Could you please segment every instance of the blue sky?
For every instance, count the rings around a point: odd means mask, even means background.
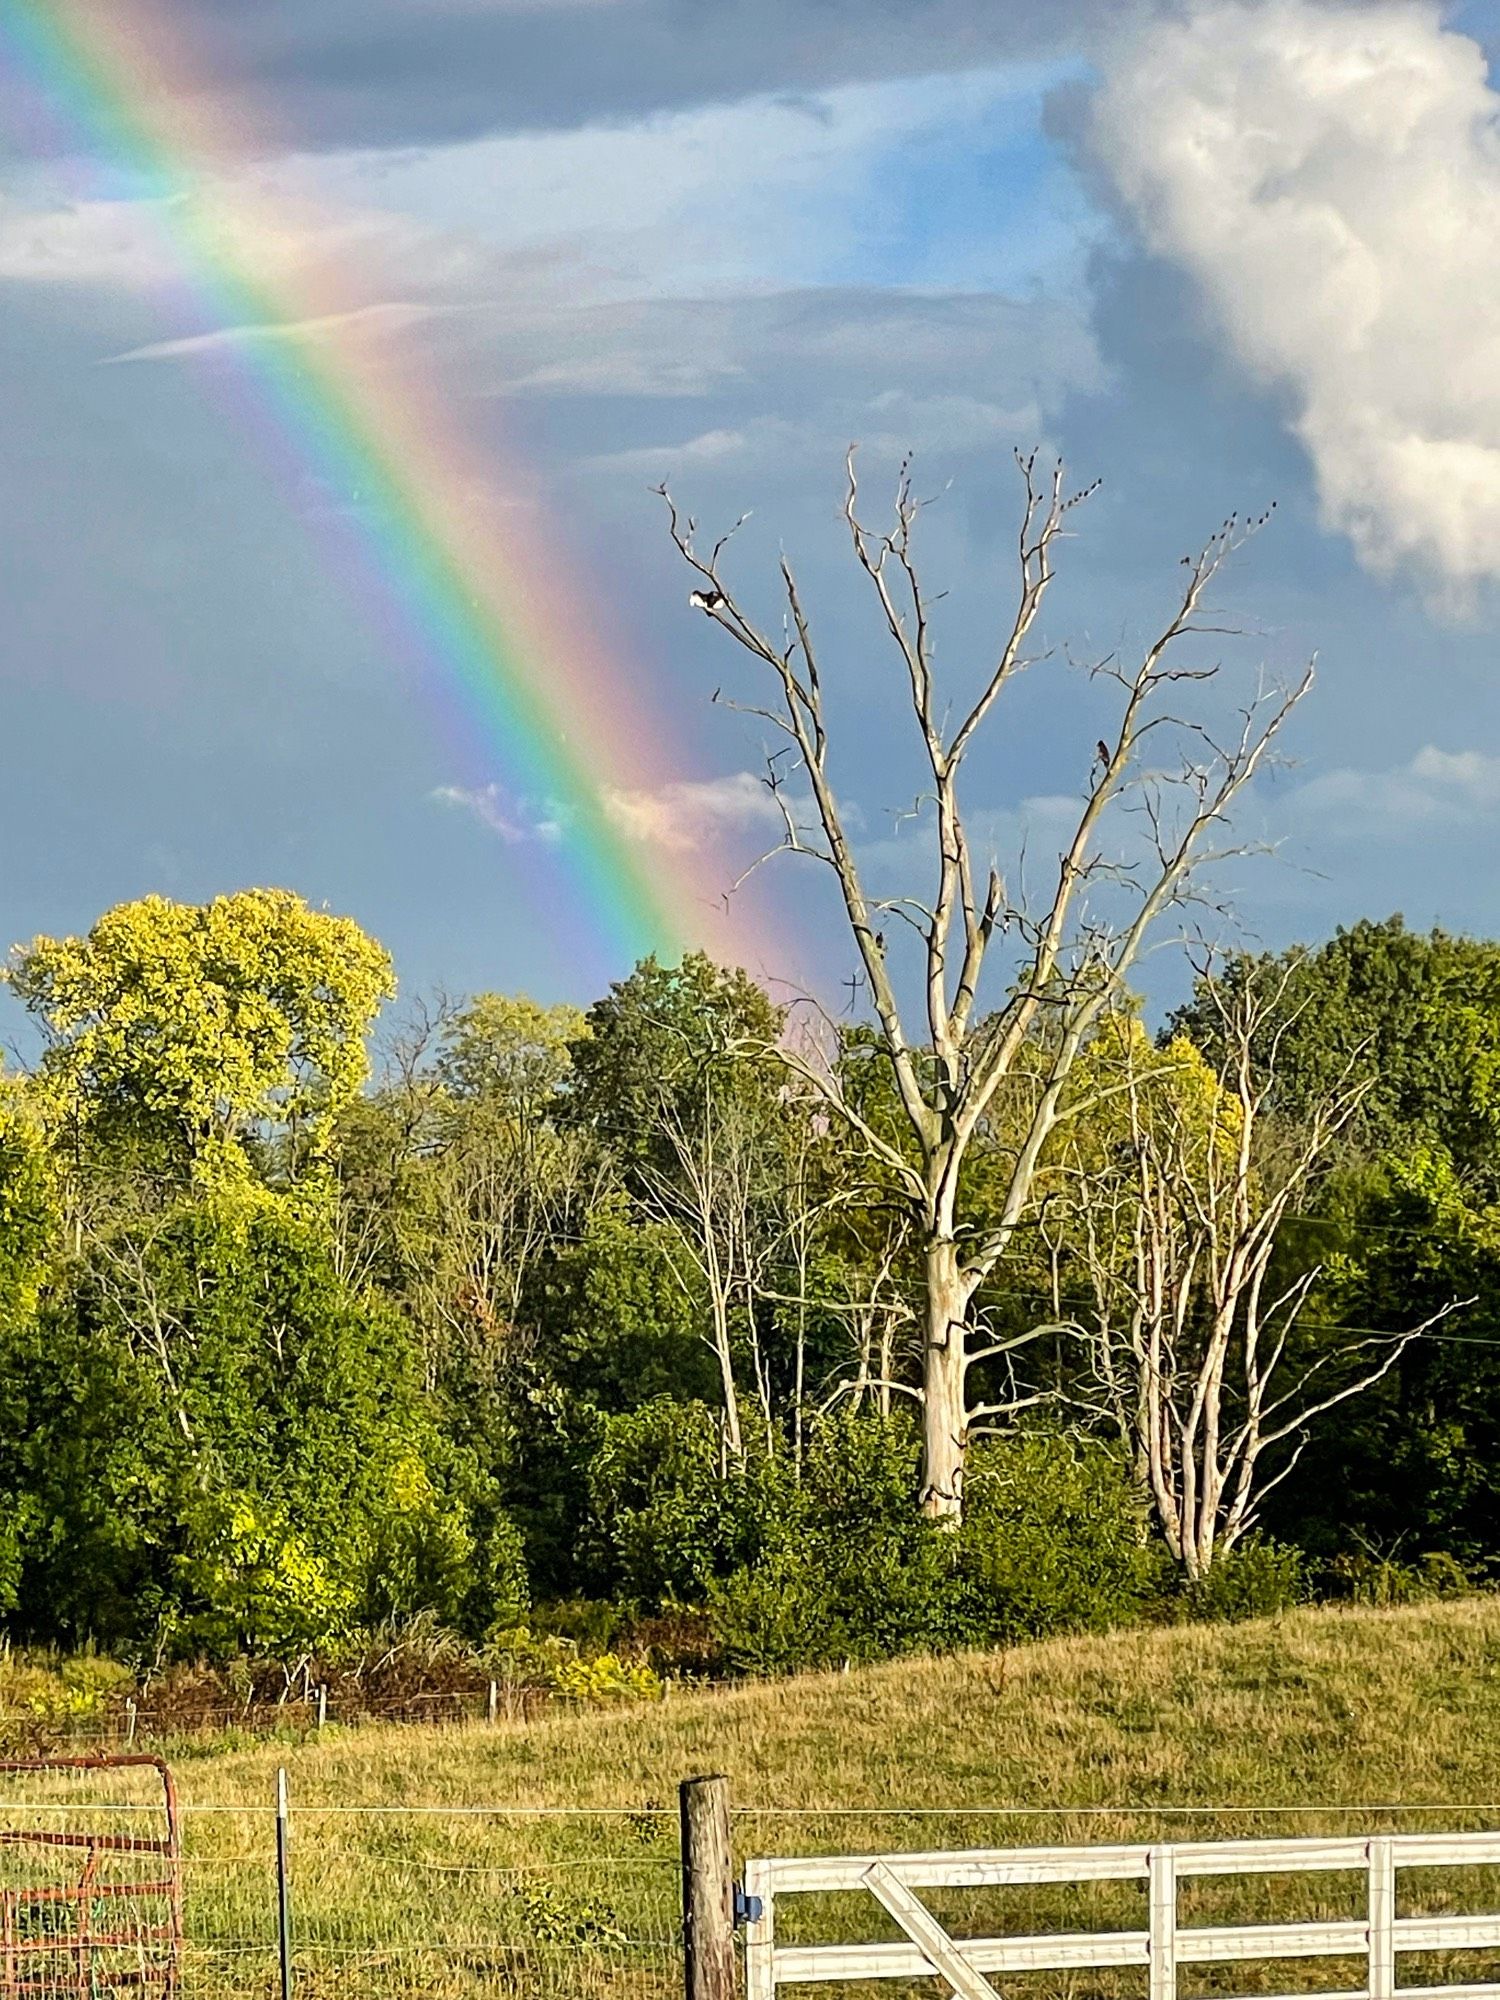
[[[244,129],[274,102],[279,142],[219,173],[286,207],[285,259],[314,255],[319,227],[355,242],[373,333],[494,443],[496,482],[513,484],[517,449],[570,569],[641,674],[643,704],[680,718],[686,758],[674,796],[634,819],[649,865],[702,824],[750,853],[766,829],[751,803],[761,735],[705,698],[736,669],[692,616],[647,486],[665,475],[708,522],[755,510],[736,555],[747,590],[767,592],[780,545],[795,550],[825,634],[844,785],[872,871],[889,886],[916,879],[912,840],[889,818],[916,790],[898,680],[851,572],[838,521],[843,446],[860,438],[872,496],[909,446],[935,494],[925,544],[952,686],[969,685],[994,634],[1014,529],[1012,447],[1039,444],[1106,482],[1066,553],[1047,634],[1084,652],[1139,638],[1172,589],[1177,559],[1232,508],[1279,510],[1233,571],[1229,600],[1257,636],[1230,650],[1233,670],[1287,673],[1316,650],[1321,680],[1292,737],[1297,764],[1260,787],[1249,820],[1280,853],[1238,874],[1246,929],[1278,943],[1369,914],[1500,932],[1500,730],[1493,581],[1500,568],[1500,166],[1485,40],[1500,29],[1492,8],[1217,0],[1175,8],[935,0],[922,7],[754,0],[685,12],[666,0],[311,0],[239,10],[220,0],[157,0],[156,17],[193,37],[208,88]],[[14,76],[0,82],[0,589],[7,782],[0,792],[0,903],[7,940],[84,927],[109,903],[153,890],[194,899],[264,881],[356,915],[394,951],[406,989],[495,987],[584,1000],[622,970],[538,906],[536,849],[484,801],[491,773],[348,602],[314,532],[328,494],[290,489],[225,411],[212,358],[172,346],[205,328],[164,251],[144,194],[57,150]],[[1029,677],[973,773],[972,810],[999,854],[1044,830],[1087,776],[1099,697],[1062,666]],[[823,885],[784,865],[761,890],[787,941],[784,972],[835,987],[842,966]]]

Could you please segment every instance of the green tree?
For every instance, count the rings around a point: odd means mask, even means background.
[[[315,911],[288,890],[256,889],[219,897],[200,907],[153,896],[109,910],[85,937],[39,937],[16,951],[8,978],[48,1036],[37,1085],[54,1118],[69,1133],[75,1157],[129,1158],[137,1171],[169,1186],[248,1173],[253,1145],[274,1142],[289,1175],[325,1158],[339,1110],[357,1095],[366,1075],[365,1032],[393,984],[388,956],[352,920]]]
[[[0,1329],[30,1320],[36,1308],[45,1273],[58,1248],[60,1217],[57,1177],[33,1095],[23,1080],[0,1075]]]
[[[1408,930],[1399,914],[1382,921],[1359,920],[1320,946],[1233,960],[1223,976],[1226,984],[1282,982],[1286,996],[1277,1022],[1267,1022],[1261,1042],[1275,1034],[1275,1109],[1293,1118],[1303,1116],[1349,1073],[1366,1085],[1348,1137],[1368,1159],[1396,1156],[1435,1142],[1446,1150],[1463,1178],[1485,1196],[1500,1192],[1500,942]],[[1220,1010],[1201,983],[1194,997],[1173,1019],[1172,1031],[1185,1033],[1213,1059],[1221,1036]],[[1266,1067],[1269,1050],[1261,1045],[1256,1060]]]
[[[0,1357],[33,1327],[48,1269],[57,1259],[60,1219],[56,1178],[39,1119],[22,1080],[0,1076]],[[14,1608],[20,1584],[25,1541],[35,1528],[34,1496],[23,1485],[0,1469],[0,1614]],[[24,1414],[7,1395],[0,1369],[0,1437],[17,1435]]]
[[[767,1429],[772,1421],[773,1394],[758,1305],[782,1230],[779,1212],[790,1185],[777,1160],[791,1107],[763,1054],[782,1031],[782,1014],[746,974],[718,967],[702,954],[688,954],[675,969],[647,959],[588,1011],[586,1036],[574,1044],[568,1112],[608,1150],[639,1213],[653,1225],[684,1294],[702,1308],[702,1331],[717,1366],[726,1436],[735,1459],[744,1455],[740,1376],[750,1373]]]
[[[663,1128],[663,1111],[685,1128],[697,1129],[706,1114],[706,1080],[758,1099],[769,1090],[765,1069],[748,1055],[780,1039],[784,1014],[745,972],[720,967],[703,953],[691,952],[672,968],[649,956],[585,1013],[585,1032],[572,1042],[572,1069],[567,1091],[568,1117],[594,1131],[632,1177],[644,1163],[672,1169],[676,1152]]]
[[[561,1244],[547,1272],[538,1305],[549,1370],[569,1392],[612,1414],[664,1396],[709,1402],[715,1393],[715,1372],[710,1352],[701,1337],[702,1303],[682,1284],[669,1231],[635,1216],[618,1193],[593,1210],[578,1242]]]
[[[438,1079],[456,1099],[484,1098],[503,1106],[515,1119],[548,1114],[572,1069],[571,1049],[588,1034],[585,1013],[569,1004],[543,1006],[526,995],[479,994],[441,1026],[436,1071]]]
[[[192,1198],[89,1245],[75,1284],[0,1350],[0,1400],[10,1420],[0,1441],[0,1487],[32,1496],[18,1587],[20,1625],[35,1637],[147,1644],[163,1633],[211,1649],[306,1646],[393,1612],[430,1608],[451,1620],[482,1627],[494,1613],[475,1593],[507,1582],[507,1528],[470,1461],[443,1438],[422,1388],[419,1355],[401,1320],[388,1308],[352,1293],[337,1276],[322,1210],[247,1184]]]
[[[1500,1378],[1489,1343],[1500,1322],[1500,942],[1408,930],[1400,916],[1352,924],[1321,945],[1235,960],[1223,980],[1237,991],[1279,981],[1286,996],[1280,1019],[1258,1039],[1256,1064],[1275,1063],[1271,1110],[1295,1124],[1342,1073],[1356,1079],[1363,1091],[1329,1175],[1283,1229],[1276,1283],[1316,1266],[1320,1274],[1303,1319],[1317,1356],[1348,1341],[1385,1336],[1460,1299],[1472,1300],[1459,1319],[1409,1348],[1371,1396],[1315,1427],[1303,1458],[1266,1513],[1267,1525],[1327,1558],[1355,1543],[1420,1554],[1441,1550],[1481,1566],[1500,1553],[1500,1511],[1489,1470],[1500,1447]],[[1174,1022],[1214,1053],[1223,1010],[1202,984]]]

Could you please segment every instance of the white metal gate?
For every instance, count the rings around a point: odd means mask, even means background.
[[[1396,1955],[1500,1948],[1500,1914],[1397,1916],[1397,1880],[1400,1869],[1500,1865],[1500,1833],[1407,1835],[914,1853],[878,1856],[756,1859],[746,1865],[746,2000],[773,2000],[781,1985],[940,1976],[959,2000],[1000,2000],[987,1975],[1118,1967],[1147,1967],[1150,2000],[1176,2000],[1179,1967],[1235,1962],[1361,1956],[1367,1961],[1366,1984],[1355,1993],[1300,1995],[1299,2000],[1432,2000],[1500,2000],[1500,1984],[1396,1985]],[[1063,1884],[1135,1880],[1149,1884],[1148,1930],[954,1938],[939,1923],[918,1894],[923,1888]],[[1177,1885],[1190,1877],[1363,1871],[1367,1881],[1366,1910],[1354,1921],[1179,1927]],[[777,1905],[791,1894],[867,1890],[895,1920],[907,1942],[778,1946],[776,1940]]]

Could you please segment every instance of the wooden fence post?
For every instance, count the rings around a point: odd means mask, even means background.
[[[680,1807],[686,2000],[735,2000],[737,1982],[734,1931],[734,1900],[728,1779],[722,1776],[705,1776],[686,1780],[680,1786]]]

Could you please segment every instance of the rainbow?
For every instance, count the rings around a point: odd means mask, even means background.
[[[729,873],[720,856],[645,850],[621,831],[611,797],[660,788],[683,770],[640,674],[612,652],[578,607],[556,535],[530,501],[497,491],[493,461],[481,459],[440,400],[369,331],[369,320],[331,258],[287,265],[276,253],[301,218],[238,190],[230,203],[212,192],[213,178],[248,154],[190,73],[182,50],[126,0],[0,0],[0,48],[75,148],[79,146],[153,206],[200,322],[221,338],[202,343],[230,356],[229,392],[287,477],[303,488],[311,476],[345,502],[327,532],[340,536],[354,596],[393,653],[413,662],[436,699],[458,705],[463,735],[478,735],[486,766],[509,799],[539,802],[556,819],[554,861],[606,967],[616,973],[648,951],[667,957],[696,942],[764,969],[766,944],[752,934],[753,913],[726,919],[721,892]]]

